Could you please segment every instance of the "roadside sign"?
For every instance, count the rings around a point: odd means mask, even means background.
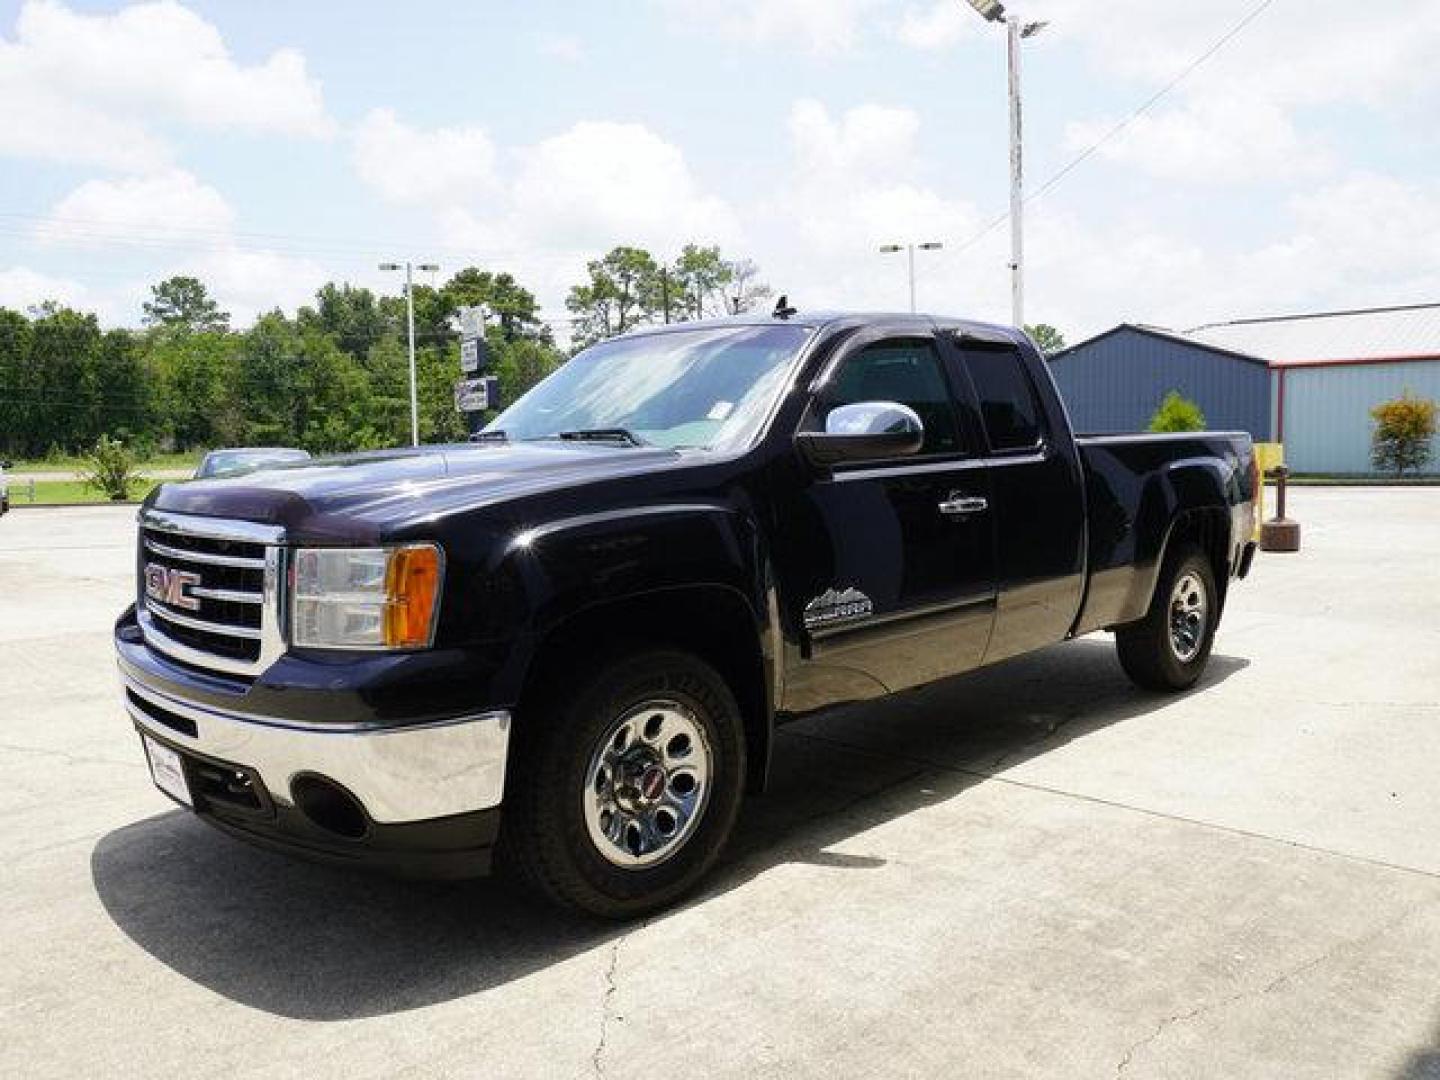
[[[464,412],[476,412],[498,406],[498,379],[494,376],[486,376],[478,378],[457,380],[454,387],[454,397],[457,410]]]
[[[480,348],[481,338],[463,339],[460,344],[460,366],[463,374],[473,374],[479,371],[481,350]]]
[[[483,336],[485,310],[483,306],[477,306],[462,307],[458,309],[458,314],[462,339],[471,339]]]

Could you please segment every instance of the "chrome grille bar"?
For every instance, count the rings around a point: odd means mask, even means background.
[[[263,593],[215,588],[191,587],[188,595],[205,599],[255,605],[261,605],[264,601]]]
[[[145,548],[160,555],[176,559],[233,568],[264,570],[266,561],[262,558],[223,555],[217,553],[199,552],[164,544],[147,537],[143,539]]]
[[[151,614],[181,626],[214,634],[250,640],[261,640],[263,633],[261,629],[213,622],[178,613],[163,605],[155,603],[147,598],[145,604]]]

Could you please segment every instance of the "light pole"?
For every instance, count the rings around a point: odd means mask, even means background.
[[[409,377],[412,446],[419,446],[418,398],[413,294],[413,272],[417,269],[424,272],[435,272],[439,270],[438,265],[429,263],[413,264],[408,261],[403,264],[405,272],[405,291],[407,306]],[[379,270],[390,272],[402,269],[402,264],[391,262],[379,264]]]
[[[1006,15],[1003,3],[998,0],[966,0],[987,21],[1004,23],[1007,30],[1007,64],[1009,101],[1011,262],[1012,282],[1012,321],[1017,328],[1024,325],[1024,286],[1023,273],[1024,251],[1023,222],[1023,153],[1021,87],[1021,40],[1034,36],[1046,26],[1045,22],[1024,22],[1017,17]]]
[[[882,253],[897,253],[903,250],[907,252],[908,264],[909,308],[912,313],[917,311],[916,304],[915,256],[915,250],[927,251],[938,250],[944,246],[942,242],[926,242],[918,244],[883,244],[878,250]]]

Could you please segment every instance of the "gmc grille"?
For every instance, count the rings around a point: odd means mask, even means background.
[[[138,576],[138,607],[147,643],[183,662],[232,674],[253,675],[278,654],[281,639],[279,599],[283,550],[279,545],[281,530],[266,526],[148,511],[141,518]]]

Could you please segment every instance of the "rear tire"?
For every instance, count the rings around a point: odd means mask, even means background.
[[[690,890],[712,866],[732,830],[743,790],[745,743],[741,712],[729,687],[712,667],[688,653],[647,649],[597,666],[572,691],[551,695],[522,711],[516,762],[508,777],[500,854],[503,866],[532,891],[556,904],[606,918],[630,918],[665,907]]]
[[[1184,544],[1167,554],[1158,578],[1150,609],[1142,620],[1116,629],[1117,654],[1122,667],[1133,682],[1145,689],[1168,692],[1188,689],[1201,677],[1208,662],[1221,611],[1213,570],[1203,551],[1192,544]]]

